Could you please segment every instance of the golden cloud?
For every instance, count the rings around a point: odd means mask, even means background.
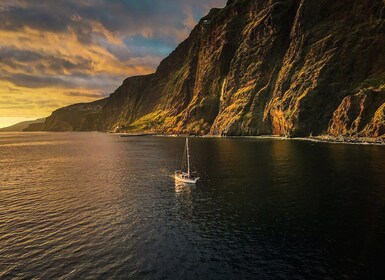
[[[104,80],[111,91],[118,86],[125,77],[132,75],[146,74],[153,71],[152,67],[138,64],[139,60],[125,61],[120,61],[103,47],[95,42],[81,43],[75,31],[70,29],[65,33],[43,32],[26,27],[22,30],[16,31],[0,30],[0,49],[11,49],[13,53],[20,53],[37,54],[36,59],[5,58],[0,61],[0,118],[14,119],[15,117],[30,118],[35,118],[49,115],[54,109],[74,103],[92,101],[103,89],[108,90],[101,84]],[[110,45],[124,46],[122,40],[107,30],[100,23],[92,22],[92,31],[103,38]]]
[[[63,8],[52,16],[52,9],[56,5],[53,1],[42,0],[37,3],[25,0],[10,0],[0,4],[0,15],[2,19],[0,23],[0,126],[9,125],[11,120],[30,119],[48,116],[54,109],[74,103],[86,102],[101,98],[116,89],[127,76],[146,74],[153,72],[161,59],[179,42],[185,39],[196,23],[196,11],[203,13],[213,6],[223,4],[226,0],[209,0],[179,1],[173,0],[142,7],[140,0],[121,3],[112,3],[108,1],[70,1],[60,7]],[[130,38],[133,38],[133,45],[128,44]],[[166,4],[169,9],[163,9]]]

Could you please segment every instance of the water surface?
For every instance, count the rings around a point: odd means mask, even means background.
[[[184,138],[152,137],[121,138],[100,133],[0,133],[0,278],[81,279],[85,278],[182,279],[384,279],[385,239],[385,147],[318,143],[265,139],[190,139],[190,149],[201,179],[197,186],[176,185],[171,175],[179,167],[184,145]]]

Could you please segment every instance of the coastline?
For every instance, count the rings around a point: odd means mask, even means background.
[[[259,138],[286,140],[303,141],[307,141],[317,143],[343,144],[356,145],[372,145],[385,146],[385,139],[367,138],[365,137],[355,138],[340,137],[326,136],[324,135],[322,136],[297,137],[290,138],[279,136],[251,136],[254,138]]]
[[[130,133],[124,132],[114,132],[92,131],[66,131],[67,133],[70,132],[82,133],[83,132],[96,132],[108,134],[116,136],[123,138],[136,137],[189,137],[212,138],[219,138],[238,139],[236,138],[271,139],[282,140],[307,141],[317,143],[345,144],[354,145],[370,145],[385,146],[385,137],[380,138],[362,137],[350,137],[338,136],[338,137],[327,135],[314,136],[302,137],[289,137],[273,135],[269,135],[247,136],[248,135],[240,136],[233,136],[211,135],[202,135],[180,134],[165,134],[153,132],[134,132]],[[58,133],[64,133],[66,132],[50,131],[27,131],[29,132],[21,131],[17,131],[13,132],[6,132],[0,133],[0,135],[5,135],[11,133],[20,133],[24,134],[33,133],[49,133],[53,132]]]
[[[343,144],[358,145],[372,145],[385,146],[385,139],[367,138],[351,138],[343,137],[321,136],[297,137],[289,137],[269,135],[262,135],[260,136],[228,136],[223,138],[244,138],[267,139],[286,140],[301,141],[307,141],[317,143]],[[203,136],[206,137],[208,136]],[[216,137],[218,136],[213,136]]]
[[[359,145],[376,145],[385,146],[385,138],[354,137],[350,137],[338,136],[338,137],[327,135],[314,136],[302,137],[290,137],[271,135],[247,136],[233,136],[211,135],[200,135],[178,134],[164,134],[151,132],[143,132],[141,133],[109,133],[112,134],[117,135],[120,137],[133,137],[144,136],[167,137],[189,137],[212,138],[227,138],[231,139],[242,138],[267,139],[285,140],[304,141],[308,141],[318,143],[344,144]]]

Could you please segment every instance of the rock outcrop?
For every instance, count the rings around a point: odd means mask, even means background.
[[[350,95],[344,98],[341,104],[334,113],[329,128],[328,133],[333,136],[345,136],[352,137],[350,136],[367,137],[385,137],[385,90],[375,90],[374,89],[362,91],[355,95]]]
[[[162,133],[186,133],[228,135],[274,135],[301,136],[326,134],[337,135],[363,135],[369,137],[384,136],[385,68],[385,2],[381,0],[254,0],[232,0],[222,9],[212,9],[191,32],[190,36],[162,61],[154,74],[128,78],[109,98],[95,103],[76,105],[57,110],[46,121],[45,130],[93,130],[123,132],[128,131],[148,131]]]

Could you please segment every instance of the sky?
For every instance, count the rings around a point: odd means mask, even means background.
[[[53,110],[70,104],[95,100],[109,95],[129,76],[153,73],[161,60],[165,57],[181,42],[185,39],[202,16],[206,15],[210,8],[223,7],[227,0],[54,0],[0,0],[0,128],[22,121],[49,116]]]

